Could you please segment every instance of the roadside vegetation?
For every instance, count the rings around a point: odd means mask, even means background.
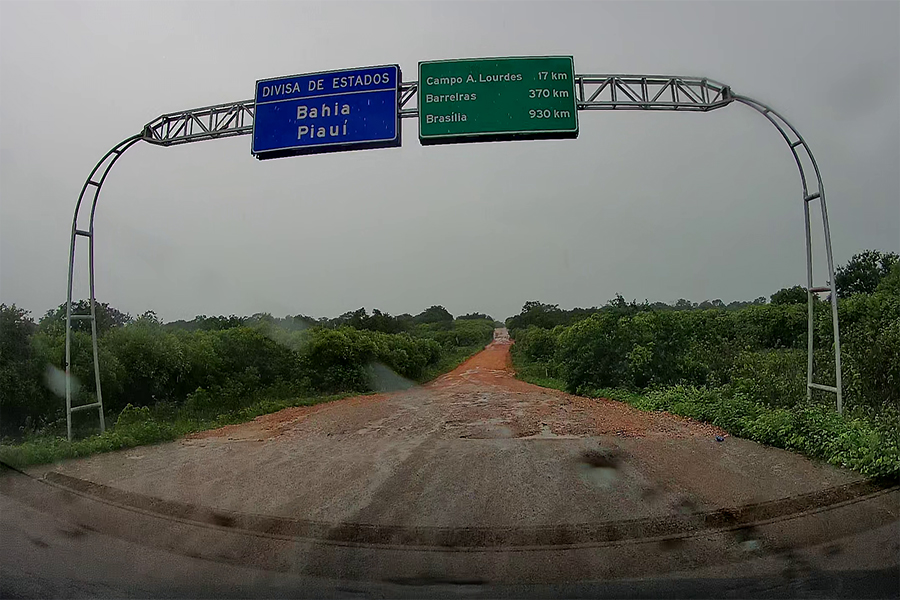
[[[291,406],[310,405],[354,394],[400,389],[431,380],[482,349],[491,340],[495,322],[485,314],[454,316],[441,306],[433,306],[417,315],[395,315],[362,309],[331,319],[315,319],[301,315],[279,319],[263,313],[249,317],[199,316],[190,321],[163,323],[151,311],[134,319],[104,303],[97,306],[101,377],[107,432],[99,436],[96,410],[74,413],[73,424],[77,439],[71,444],[65,438],[65,304],[43,316],[37,323],[16,306],[0,305],[0,461],[22,466],[174,439],[188,433],[244,421]],[[72,360],[73,404],[80,405],[96,401],[89,320],[73,321]],[[75,313],[89,313],[87,301],[75,305]]]
[[[836,414],[834,393],[816,391],[806,399],[807,292],[800,286],[777,291],[768,303],[764,299],[726,305],[719,300],[697,304],[681,299],[673,305],[627,302],[620,296],[599,308],[566,310],[537,302],[527,302],[519,315],[506,320],[515,341],[511,354],[520,379],[586,396],[616,399],[646,410],[662,410],[716,424],[734,435],[798,452],[872,476],[900,477],[900,263],[896,254],[868,251],[854,257],[836,273],[841,333],[844,414]],[[819,383],[834,385],[833,339],[830,302],[815,301],[815,372]]]

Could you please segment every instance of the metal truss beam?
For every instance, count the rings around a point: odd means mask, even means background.
[[[145,141],[152,144],[165,146],[251,134],[255,110],[255,100],[247,100],[210,106],[162,115],[145,126],[141,137]]]
[[[646,110],[707,111],[726,106],[734,100],[729,87],[706,78],[667,76],[628,75],[598,75],[586,74],[575,76],[577,105],[579,110]]]
[[[807,286],[809,299],[807,395],[814,389],[836,392],[838,413],[842,410],[840,347],[837,308],[830,234],[823,185],[817,164],[807,144],[792,125],[770,108],[747,97],[734,95],[728,86],[707,78],[676,76],[584,74],[575,76],[576,107],[581,110],[711,111],[737,101],[753,108],[765,116],[779,131],[789,146],[799,169],[803,190],[807,255]],[[255,111],[255,100],[246,100],[164,114],[145,125],[141,133],[128,138],[109,151],[97,164],[86,181],[77,202],[71,231],[67,294],[66,331],[66,396],[68,435],[72,440],[72,412],[98,407],[101,429],[105,428],[101,389],[95,307],[94,264],[94,216],[101,187],[112,167],[124,151],[139,141],[164,146],[252,134]],[[836,370],[834,387],[813,382],[813,311],[814,293],[829,291],[831,295]],[[73,408],[71,382],[71,324],[73,319],[91,320],[96,401]],[[809,201],[821,202],[830,282],[828,286],[814,287],[812,279],[812,254],[810,236]],[[72,314],[72,294],[76,242],[80,236],[89,238],[90,314]],[[399,110],[401,119],[418,117],[417,101],[418,82],[403,82],[400,87]],[[816,190],[810,191],[801,155],[811,162],[816,178]],[[84,217],[87,196],[91,198],[89,217]],[[79,228],[79,222],[86,219],[88,226]]]
[[[707,111],[726,106],[734,100],[729,87],[710,79],[692,77],[636,75],[585,75],[575,75],[576,105],[579,110],[642,110]],[[142,140],[152,144],[166,146],[241,135],[249,135],[252,131],[255,108],[253,99],[164,114],[144,126]],[[400,89],[399,109],[401,118],[413,118],[418,116],[417,101],[418,82],[402,82]]]
[[[418,117],[418,109],[416,101],[412,100],[417,96],[418,88],[418,82],[403,82],[401,85],[399,105],[401,118],[407,118]],[[412,102],[412,108],[406,108],[406,106]]]

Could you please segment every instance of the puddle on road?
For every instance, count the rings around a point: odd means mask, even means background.
[[[505,420],[494,418],[496,419],[488,419],[476,422],[464,424],[465,431],[458,436],[463,439],[508,439],[516,437],[515,432],[510,428]]]
[[[614,450],[600,448],[602,449],[589,450],[582,453],[576,468],[579,478],[585,483],[591,486],[606,490],[610,489],[618,479],[618,470],[621,463],[621,456]]]
[[[524,440],[565,440],[580,439],[584,436],[564,433],[560,434],[553,432],[550,424],[541,421],[540,426],[540,431],[531,435],[524,435],[518,436]]]
[[[502,426],[497,427],[485,427],[469,433],[465,433],[458,436],[462,439],[510,439],[515,437],[514,433],[509,428]]]

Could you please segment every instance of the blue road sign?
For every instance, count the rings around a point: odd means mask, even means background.
[[[398,65],[387,65],[347,70],[323,72],[262,80],[256,82],[255,111],[251,153],[259,159],[357,149],[401,146],[398,98],[401,73]]]

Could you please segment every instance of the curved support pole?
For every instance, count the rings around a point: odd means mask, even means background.
[[[808,317],[807,398],[811,397],[812,389],[819,389],[836,393],[836,405],[838,413],[842,413],[842,377],[838,313],[838,300],[835,285],[834,269],[831,240],[825,197],[824,187],[819,168],[809,146],[797,130],[783,117],[767,105],[745,96],[733,95],[733,99],[752,108],[767,118],[781,134],[791,151],[800,173],[803,195],[807,267]],[[813,382],[814,307],[815,293],[824,291],[830,292],[833,325],[835,368],[835,386],[833,387]],[[816,200],[820,202],[822,214],[829,281],[828,286],[814,287],[813,282],[813,269],[809,203]],[[798,148],[802,148],[813,168],[815,176],[815,190],[810,192],[809,183]]]
[[[109,151],[95,166],[83,186],[76,205],[72,224],[68,270],[66,314],[65,363],[67,425],[68,440],[72,441],[72,413],[81,409],[98,408],[101,430],[105,432],[105,424],[101,388],[98,347],[98,337],[95,304],[94,253],[94,215],[101,188],[109,172],[122,153],[143,138],[138,134],[125,139]],[[72,331],[71,324],[73,319],[90,319],[91,325],[94,369],[96,389],[96,402],[72,408],[71,357],[71,343]],[[76,241],[79,236],[89,238],[90,314],[72,315],[73,276]],[[89,188],[93,188],[88,229],[79,229],[78,225],[80,213]]]

